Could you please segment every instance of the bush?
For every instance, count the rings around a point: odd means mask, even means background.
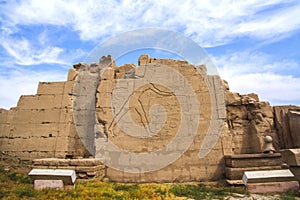
[[[296,199],[295,196],[296,196],[294,192],[292,191],[290,191],[281,195],[280,196],[280,200],[295,200]]]
[[[28,185],[24,185],[26,186],[20,186],[16,188],[15,193],[16,197],[20,198],[25,197],[35,197],[36,195],[36,194],[32,186]]]
[[[15,172],[8,174],[9,179],[12,181],[19,183],[30,183],[30,178],[27,176],[22,174],[14,173]]]
[[[138,184],[114,184],[113,187],[115,191],[127,191],[138,190],[139,188]]]
[[[198,184],[200,185],[173,185],[169,192],[173,193],[175,196],[182,197],[187,197],[195,199],[213,199],[217,197],[218,199],[222,199],[233,192],[235,192],[231,189],[223,188],[213,188],[207,187],[203,184]]]

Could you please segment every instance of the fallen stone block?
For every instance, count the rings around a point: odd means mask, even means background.
[[[264,194],[267,193],[282,193],[290,191],[298,191],[299,189],[299,185],[298,181],[289,181],[287,182],[277,182],[259,183],[250,183],[246,185],[246,190],[250,193]]]
[[[39,190],[47,188],[52,189],[64,189],[64,184],[62,180],[34,180],[34,189]]]
[[[281,155],[282,153],[283,161],[286,163],[290,166],[300,166],[300,148],[295,148],[297,149],[285,149],[280,151]]]
[[[62,180],[64,185],[74,185],[75,183],[76,178],[76,174],[74,170],[53,169],[52,169],[32,169],[29,173],[30,179],[31,177],[32,182],[34,182],[37,180]]]
[[[253,171],[245,171],[242,179],[244,183],[244,185],[248,185],[248,183],[260,183],[273,182],[294,181],[295,179],[295,177],[292,172],[288,169],[283,169],[279,170],[271,170]]]

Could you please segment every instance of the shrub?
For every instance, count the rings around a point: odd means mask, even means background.
[[[25,197],[35,197],[36,195],[36,194],[32,186],[28,185],[24,185],[26,186],[20,186],[16,188],[15,193],[16,197],[20,198]]]
[[[19,183],[30,183],[30,179],[29,177],[25,175],[12,172],[13,173],[8,174],[9,179],[12,181]]]

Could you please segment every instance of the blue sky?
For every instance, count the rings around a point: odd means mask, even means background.
[[[195,0],[174,2],[169,0],[161,1],[138,1],[127,0],[123,1],[67,0],[63,1],[55,0],[48,1],[32,0],[15,1],[11,0],[0,0],[0,107],[8,109],[16,105],[20,95],[25,94],[36,94],[38,81],[66,81],[67,71],[74,63],[83,61],[95,47],[112,37],[125,32],[140,28],[155,27],[175,31],[191,39],[204,48],[217,67],[221,77],[229,82],[230,90],[242,94],[254,92],[258,94],[261,100],[269,101],[273,105],[293,104],[300,105],[300,0],[252,0],[234,1],[229,0],[199,1]],[[162,58],[167,55],[161,54]]]

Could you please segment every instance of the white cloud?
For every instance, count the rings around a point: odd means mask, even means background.
[[[300,28],[300,18],[297,16],[300,11],[300,3],[296,0],[256,0],[234,1],[230,0],[218,1],[200,1],[192,0],[179,3],[174,3],[174,1],[141,1],[132,0],[120,1],[97,1],[89,0],[84,2],[79,0],[69,1],[62,1],[56,0],[50,1],[29,0],[16,3],[8,3],[3,8],[6,17],[5,24],[14,27],[19,24],[50,24],[64,26],[69,26],[74,30],[79,32],[80,37],[84,40],[93,40],[113,35],[120,32],[143,27],[160,27],[180,31],[198,42],[203,46],[212,46],[226,43],[236,37],[243,36],[257,37],[263,39],[271,37],[280,37],[284,34],[292,32]]]
[[[83,51],[79,50],[73,51],[75,52],[70,53],[60,47],[50,46],[45,42],[47,39],[43,32],[38,38],[41,44],[35,45],[30,43],[30,41],[24,38],[20,39],[15,39],[11,37],[2,37],[2,46],[13,59],[13,64],[26,65],[36,65],[45,63],[50,64],[55,64],[66,65],[70,66],[73,59],[81,56],[85,54]]]
[[[66,63],[58,58],[62,52],[64,50],[63,49],[56,47],[46,47],[43,49],[36,49],[32,47],[29,43],[29,41],[23,38],[24,39],[18,40],[7,40],[2,42],[2,45],[7,52],[14,58],[16,64],[25,65],[32,65],[44,63],[55,63],[66,64]]]
[[[0,94],[0,107],[3,108],[8,109],[13,106],[16,106],[20,95],[31,95],[36,94],[38,85],[38,83],[43,81],[47,82],[56,81],[66,81],[67,72],[52,71],[42,72],[38,72],[30,70],[20,69],[15,69],[8,74],[0,74],[0,83],[1,87]]]
[[[300,82],[300,78],[291,74],[284,75],[279,73],[283,68],[286,72],[300,67],[295,61],[273,61],[274,59],[269,55],[261,53],[240,52],[238,53],[229,54],[218,57],[211,56],[219,71],[221,78],[227,80],[231,91],[243,94],[251,93],[253,92],[259,95],[260,99],[271,102],[272,105],[285,104],[293,102],[299,105],[300,103]]]
[[[298,91],[300,91],[300,78],[294,77],[290,75],[286,76],[272,73],[255,73],[251,74],[245,74],[238,76],[233,77],[229,80],[237,90],[241,92],[248,93],[255,92],[259,94],[260,98],[266,101],[270,101],[273,104],[284,104],[293,102],[297,102],[300,106],[300,95]]]

